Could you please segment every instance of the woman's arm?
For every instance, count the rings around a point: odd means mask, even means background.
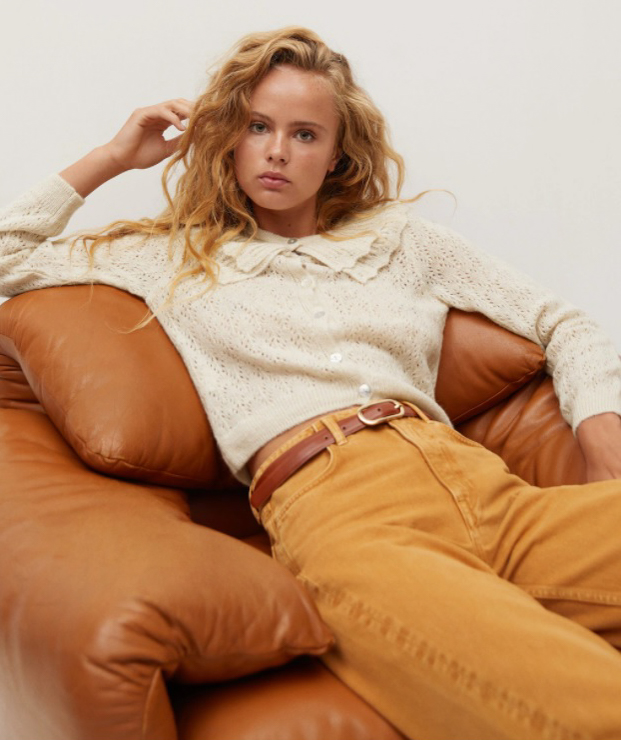
[[[508,264],[481,251],[450,229],[419,219],[412,224],[414,238],[418,240],[418,254],[422,254],[431,292],[446,304],[467,311],[479,311],[496,323],[539,344],[546,350],[547,370],[552,376],[562,415],[576,433],[581,424],[593,418],[610,414],[615,425],[621,413],[621,362],[616,348],[599,326],[582,311],[557,296]],[[583,430],[591,474],[601,476],[604,472],[595,460],[604,460],[604,454],[595,450],[588,427],[600,428],[601,422],[591,421]],[[620,447],[606,455],[606,467],[621,451]],[[609,445],[612,451],[616,434],[612,434]],[[597,436],[604,436],[599,430]]]
[[[76,162],[59,173],[62,178],[74,188],[79,195],[84,198],[105,182],[115,177],[125,171],[111,156],[109,151],[105,145],[93,150]]]
[[[586,419],[578,426],[576,435],[586,461],[588,481],[616,479],[621,479],[621,416],[615,413],[603,413]]]
[[[143,169],[153,166],[172,154],[177,146],[180,136],[167,140],[163,136],[164,131],[173,125],[182,132],[186,129],[183,120],[189,117],[192,107],[192,102],[182,98],[135,110],[121,129],[110,142],[93,150],[76,162],[59,173],[77,192],[83,199],[105,182],[130,169]]]
[[[150,167],[172,154],[178,145],[179,137],[166,140],[162,134],[172,125],[183,131],[183,120],[191,114],[191,101],[177,99],[135,111],[111,141],[93,150],[59,174],[50,176],[10,204],[0,209],[0,295],[10,296],[27,291],[56,285],[92,282],[103,282],[143,296],[145,286],[163,275],[162,266],[151,258],[148,263],[155,274],[148,276],[138,254],[131,255],[131,249],[147,248],[141,240],[131,239],[121,245],[120,240],[114,243],[118,248],[113,255],[107,250],[98,250],[96,265],[91,264],[85,249],[70,250],[70,239],[51,240],[63,231],[72,215],[84,202],[84,197],[108,180],[129,169]]]

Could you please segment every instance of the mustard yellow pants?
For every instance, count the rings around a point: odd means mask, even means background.
[[[400,419],[344,438],[335,421],[352,411],[329,415],[285,444],[285,448],[322,425],[328,427],[338,441],[307,463],[276,491],[260,515],[272,541],[274,555],[308,587],[338,643],[324,658],[326,665],[412,740],[536,740],[621,739],[621,583],[621,481],[539,489],[510,474],[500,458],[441,423],[415,418]]]

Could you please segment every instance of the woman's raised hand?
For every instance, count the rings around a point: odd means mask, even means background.
[[[124,169],[143,169],[153,166],[172,154],[177,147],[181,134],[173,138],[166,140],[162,134],[172,125],[182,132],[185,130],[184,120],[190,116],[193,105],[191,101],[181,98],[172,100],[135,110],[120,130],[108,144],[104,145],[113,159]]]
[[[192,102],[182,98],[172,100],[135,110],[120,130],[108,143],[93,150],[72,165],[59,173],[81,196],[85,197],[106,181],[130,169],[143,169],[153,166],[172,154],[177,147],[182,134],[167,140],[162,135],[172,125],[182,132],[186,129],[183,121],[190,116],[193,106]]]

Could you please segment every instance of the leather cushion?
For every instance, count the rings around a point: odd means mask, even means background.
[[[210,427],[195,389],[180,357],[158,322],[153,321],[144,329],[127,334],[145,316],[146,308],[142,300],[115,288],[99,285],[56,287],[23,294],[0,306],[0,351],[18,361],[34,395],[29,401],[34,409],[38,400],[61,433],[82,460],[95,470],[118,477],[183,488],[200,488],[212,485],[224,474]],[[26,383],[19,383],[14,367],[6,360],[0,366],[5,371],[0,388],[0,405],[15,408],[28,406]]]
[[[538,345],[495,324],[480,314],[451,309],[445,326],[442,350],[436,386],[436,400],[447,412],[454,424],[462,423],[494,406],[510,396],[542,372],[545,364],[545,354]]]
[[[459,431],[502,457],[512,472],[533,485],[544,487],[582,483],[586,482],[586,467],[582,451],[569,425],[562,417],[550,377],[542,376],[503,402],[458,426]]]
[[[334,641],[305,588],[288,570],[267,555],[231,537],[191,522],[184,493],[164,487],[142,485],[103,476],[88,469],[65,443],[46,416],[15,409],[0,409],[0,563],[10,563],[0,582],[0,653],[9,660],[0,677],[30,674],[41,717],[46,718],[45,702],[58,692],[62,703],[69,694],[88,722],[97,708],[128,706],[129,716],[142,717],[146,697],[158,672],[184,682],[220,681],[279,665],[303,653],[323,654]],[[17,714],[22,699],[13,697]],[[117,714],[110,714],[110,721],[120,722]],[[85,731],[79,737],[96,737]]]
[[[254,740],[261,739],[294,740],[406,740],[404,735],[381,716],[314,658],[300,658],[282,668],[210,687],[170,685],[176,715],[179,740]]]

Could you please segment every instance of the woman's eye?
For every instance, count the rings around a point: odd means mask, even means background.
[[[251,123],[250,128],[249,126],[251,132],[258,133],[264,133],[266,129],[266,127],[264,123],[260,122],[253,122],[255,123]]]
[[[301,141],[312,141],[315,137],[313,133],[309,131],[305,130],[298,132],[298,137],[299,137]]]

